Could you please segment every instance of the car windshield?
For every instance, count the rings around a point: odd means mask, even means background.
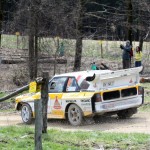
[[[68,77],[57,77],[59,78],[54,78],[49,84],[49,92],[52,93],[59,92],[63,92],[64,90],[65,85],[67,78]]]

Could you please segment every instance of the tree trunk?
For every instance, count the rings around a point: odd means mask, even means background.
[[[138,15],[139,15],[139,26],[141,28],[141,30],[139,31],[139,47],[140,47],[140,49],[142,51],[143,48],[144,36],[145,35],[142,29],[144,25],[143,25],[143,22],[140,16],[142,16],[143,15],[142,10],[139,8],[139,14]],[[140,7],[140,6],[139,6]]]
[[[35,51],[34,49],[35,54],[34,67],[35,65],[34,76],[35,77],[37,77],[37,73],[38,69],[37,71],[38,65],[38,37],[36,33],[35,38]],[[36,32],[37,34],[37,31]]]
[[[76,51],[75,58],[74,67],[74,71],[79,71],[81,66],[82,50],[82,37],[77,37],[76,42]]]
[[[132,46],[132,28],[133,18],[132,13],[133,9],[132,4],[132,0],[127,0],[127,28],[128,26],[127,33],[127,37],[131,44]]]
[[[1,0],[0,3],[0,49],[1,47],[1,36],[2,32],[1,34],[2,29],[2,25],[3,17],[3,0]]]
[[[77,17],[78,21],[77,19],[76,31],[77,29],[76,40],[76,48],[75,57],[74,66],[73,70],[75,71],[79,71],[81,66],[82,50],[82,46],[83,30],[83,21],[84,9],[84,5],[85,1],[83,0],[79,0],[78,16]]]
[[[40,5],[40,1],[38,0],[33,0],[30,5],[31,5],[30,9],[29,26],[29,72],[30,80],[34,80],[37,76],[37,72],[38,56],[38,18],[37,14],[38,10],[37,11],[38,7],[39,3]]]
[[[143,48],[143,43],[144,41],[142,36],[140,35],[139,45],[141,52]]]

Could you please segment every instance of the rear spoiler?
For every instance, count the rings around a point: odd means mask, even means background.
[[[140,75],[139,74],[139,72],[141,72],[143,68],[143,66],[140,67],[132,68],[119,70],[110,72],[111,73],[105,73],[100,75],[100,78],[101,80],[115,78],[119,77],[128,76],[134,74]]]
[[[99,77],[101,81],[102,80],[114,78],[123,77],[124,76],[128,76],[134,74],[140,75],[139,74],[139,72],[141,72],[143,68],[143,66],[139,67],[135,67],[135,68],[124,69],[115,71],[111,71],[106,73],[101,74],[95,73],[90,75],[92,76],[86,76],[85,80],[88,81],[93,81],[97,78],[95,77]]]

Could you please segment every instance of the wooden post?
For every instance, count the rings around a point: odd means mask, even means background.
[[[43,124],[42,115],[42,100],[35,100],[34,103],[35,117],[35,150],[42,150],[42,128]]]
[[[41,89],[41,93],[42,105],[43,121],[43,124],[42,133],[47,133],[47,112],[48,98],[48,87],[49,77],[49,73],[47,72],[43,72],[43,81]]]
[[[103,51],[102,42],[102,40],[100,45],[101,47],[101,58],[103,58]]]
[[[17,34],[17,48],[18,50],[19,40],[19,36]]]
[[[16,32],[17,42],[17,50],[19,46],[19,37],[20,33],[18,32]]]

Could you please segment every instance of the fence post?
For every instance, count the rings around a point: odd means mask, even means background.
[[[43,124],[42,133],[47,133],[47,112],[48,98],[48,87],[49,77],[49,73],[47,72],[43,72],[43,81],[41,89],[41,93],[42,105],[43,121]]]
[[[35,150],[42,150],[42,128],[43,124],[42,115],[42,100],[35,100],[34,103],[35,117]]]

